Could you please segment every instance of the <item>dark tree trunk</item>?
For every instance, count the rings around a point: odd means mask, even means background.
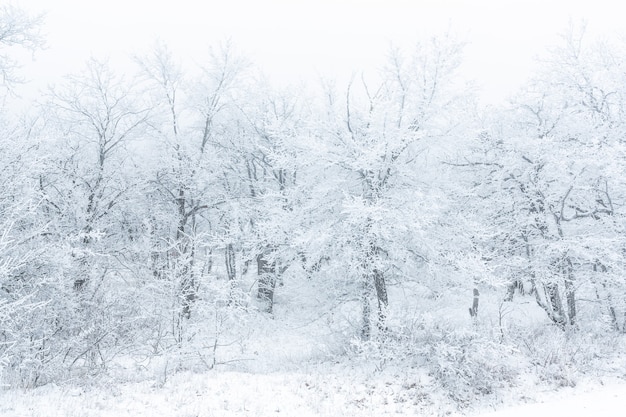
[[[268,314],[273,312],[274,294],[276,283],[277,268],[276,267],[276,259],[270,260],[267,257],[274,251],[270,248],[257,255],[258,281],[258,289],[257,298],[265,303],[265,310]]]
[[[181,314],[183,318],[189,319],[191,315],[192,306],[197,297],[197,285],[194,274],[195,250],[195,244],[192,237],[189,234],[189,229],[193,232],[196,226],[195,217],[195,212],[190,218],[186,212],[187,203],[184,186],[179,188],[179,197],[177,201],[179,213],[179,223],[176,234],[176,240],[178,251],[175,261],[176,270],[180,285],[181,307]],[[191,200],[188,205],[193,206],[193,200]]]
[[[387,330],[386,321],[387,310],[388,304],[388,296],[387,291],[386,284],[383,273],[375,268],[373,276],[374,282],[374,286],[376,291],[378,306],[378,319],[377,326],[380,332],[384,332]]]
[[[234,248],[232,243],[229,243],[225,249],[225,263],[228,281],[234,281],[236,278],[236,261]]]
[[[252,261],[251,259],[247,259],[243,262],[242,269],[242,275],[244,275],[248,273],[249,268]]]
[[[473,288],[473,301],[472,305],[469,309],[470,316],[474,319],[478,318],[477,317],[479,304],[479,290],[475,288],[474,290]]]
[[[89,235],[92,229],[89,225],[83,229],[84,236],[81,241],[84,253],[80,255],[80,259],[78,261],[79,266],[77,275],[74,280],[73,287],[75,291],[80,292],[84,289],[88,281],[89,272],[92,266],[87,258],[88,248],[92,244],[92,239]]]
[[[228,304],[231,305],[235,302],[234,298],[234,292],[236,284],[236,260],[234,248],[232,243],[228,243],[225,249],[225,263],[228,281],[229,281],[229,295]]]
[[[557,283],[551,283],[546,285],[546,291],[551,308],[553,312],[562,317],[563,315],[563,308],[559,290]]]
[[[368,282],[364,282],[361,296],[362,308],[361,338],[362,340],[366,341],[371,338],[371,307],[369,298],[371,289]]]

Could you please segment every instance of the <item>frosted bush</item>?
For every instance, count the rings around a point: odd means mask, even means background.
[[[377,369],[381,370],[386,367],[399,366],[415,369],[421,368],[426,370],[436,385],[461,407],[467,406],[478,397],[488,395],[497,395],[499,390],[515,384],[516,378],[521,371],[520,364],[524,362],[517,350],[508,345],[500,343],[480,334],[478,331],[439,325],[427,319],[395,332],[391,331],[384,337],[377,340],[352,342],[352,352],[360,358],[374,364]]]

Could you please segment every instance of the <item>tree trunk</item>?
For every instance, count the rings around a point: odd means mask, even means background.
[[[511,281],[507,286],[507,290],[506,295],[504,299],[505,302],[511,302],[513,301],[516,287],[516,281]],[[472,314],[471,312],[470,310],[470,314]]]
[[[274,293],[276,282],[276,276],[277,272],[276,267],[276,260],[270,260],[266,257],[274,251],[272,248],[266,248],[265,251],[257,255],[258,281],[258,287],[257,298],[265,303],[265,312],[269,313],[273,313]]]
[[[478,310],[479,302],[479,290],[475,288],[474,290],[473,288],[473,302],[472,307],[469,308],[469,311],[470,315],[473,319],[477,319]]]
[[[182,300],[182,316],[188,320],[191,316],[191,308],[197,297],[197,287],[193,270],[193,259],[194,253],[193,249],[189,255],[189,259],[182,259],[182,265],[179,272],[180,280],[180,285]]]
[[[89,248],[92,243],[92,238],[90,235],[92,228],[90,224],[88,224],[82,229],[83,236],[81,240],[82,245],[81,250],[82,252],[78,261],[79,266],[77,275],[74,280],[73,287],[75,291],[80,292],[84,289],[88,281],[89,273],[93,265],[90,265],[87,255],[89,252]],[[94,198],[90,195],[90,199]]]
[[[371,337],[371,308],[369,296],[370,294],[370,285],[366,280],[363,285],[361,297],[362,307],[361,339],[364,341],[368,341]]]
[[[191,308],[197,297],[197,286],[194,275],[195,243],[192,237],[188,235],[186,230],[189,218],[185,214],[185,204],[184,191],[182,187],[179,192],[180,199],[178,201],[180,218],[176,236],[176,240],[178,247],[178,252],[175,261],[175,268],[180,285],[181,309],[181,314],[183,318],[189,319],[191,316]],[[190,229],[195,231],[195,214],[191,219]]]
[[[618,323],[617,311],[614,304],[611,290],[607,288],[606,277],[598,277],[597,279],[601,284],[595,283],[596,289],[596,295],[598,302],[607,304],[607,311],[611,321],[611,325],[614,330],[618,332],[622,331],[626,331],[626,311],[625,314],[624,329],[621,328],[619,322]],[[607,267],[598,260],[592,266],[595,277],[600,273],[607,273]],[[601,296],[597,286],[601,285],[603,292],[606,296]]]
[[[566,300],[568,317],[570,325],[575,325],[577,312],[576,305],[576,293],[574,285],[574,281],[573,266],[570,257],[565,257],[562,262],[562,266],[564,277],[565,296]]]
[[[567,321],[565,314],[559,289],[558,284],[554,283],[549,283],[544,286],[545,291],[548,304],[544,308],[548,314],[551,320],[560,327],[564,327],[566,325]]]
[[[225,249],[225,263],[228,281],[229,281],[229,289],[228,304],[231,305],[234,301],[234,293],[236,278],[236,260],[234,248],[232,243],[228,243]]]
[[[387,291],[386,284],[383,273],[375,268],[373,275],[374,282],[374,286],[376,291],[378,306],[378,318],[377,327],[381,333],[387,331],[386,320],[386,315],[388,304],[388,296]]]
[[[234,248],[232,243],[228,243],[225,249],[225,263],[228,281],[234,281],[236,278],[236,261]]]

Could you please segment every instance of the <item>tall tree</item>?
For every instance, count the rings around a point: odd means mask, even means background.
[[[112,215],[131,188],[124,174],[128,145],[144,127],[149,112],[136,101],[130,86],[121,78],[117,77],[107,65],[91,59],[84,74],[68,77],[67,84],[52,91],[48,107],[63,138],[58,142],[70,152],[59,156],[58,165],[60,170],[49,178],[41,178],[42,187],[47,193],[49,208],[56,211],[56,216],[67,217],[67,213],[75,213],[73,233],[78,244],[73,250],[80,267],[74,279],[74,290],[81,291],[88,282],[90,275],[104,273],[106,266],[98,272],[90,257],[97,250],[92,246],[102,237],[111,238],[114,228],[110,222],[120,221]]]
[[[191,317],[201,278],[206,275],[212,263],[211,254],[214,243],[207,241],[212,229],[217,209],[225,203],[221,181],[222,164],[215,146],[217,139],[226,129],[229,108],[233,106],[231,94],[243,68],[228,45],[211,53],[208,63],[199,69],[199,74],[195,81],[184,80],[182,71],[167,48],[158,44],[152,56],[139,60],[148,88],[155,92],[154,97],[158,111],[151,122],[157,143],[152,144],[161,152],[156,165],[150,168],[153,179],[149,194],[158,198],[162,205],[162,215],[166,225],[155,226],[158,236],[154,250],[155,266],[155,276],[162,275],[176,283],[175,295],[179,308],[174,314],[176,340],[182,342],[183,322]],[[201,248],[207,249],[206,254],[199,253]]]
[[[430,43],[417,45],[414,53],[408,57],[398,51],[392,51],[387,66],[381,71],[381,81],[374,87],[362,77],[350,83],[344,98],[330,92],[326,95],[330,118],[321,127],[316,127],[313,142],[322,152],[315,153],[322,167],[312,193],[326,202],[317,209],[332,214],[333,222],[322,221],[312,227],[331,227],[333,231],[317,229],[317,233],[335,241],[321,246],[332,248],[333,253],[325,254],[336,262],[345,263],[343,272],[351,277],[353,290],[359,294],[361,311],[361,337],[368,340],[372,334],[372,296],[376,304],[376,321],[379,332],[385,332],[387,309],[390,302],[388,289],[390,276],[415,274],[417,268],[428,257],[425,243],[418,238],[436,215],[436,203],[429,200],[427,163],[423,152],[451,138],[454,131],[453,113],[460,102],[453,92],[453,75],[458,65],[461,45],[448,39],[434,39]]]

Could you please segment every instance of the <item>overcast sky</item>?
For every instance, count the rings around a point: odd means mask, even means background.
[[[544,0],[249,0],[178,0],[174,1],[118,0],[96,1],[74,0],[20,0],[17,4],[31,12],[46,12],[44,31],[48,49],[36,54],[34,62],[28,62],[22,69],[38,88],[54,81],[62,74],[79,70],[89,56],[108,57],[116,65],[131,55],[148,50],[157,39],[164,41],[185,60],[200,59],[210,46],[230,37],[238,48],[276,79],[289,81],[321,75],[345,79],[355,70],[374,71],[391,44],[405,46],[425,37],[449,30],[468,41],[463,72],[483,86],[485,101],[498,102],[520,85],[532,69],[534,57],[556,42],[570,20],[576,23],[586,18],[589,32],[611,34],[623,26],[621,10],[617,1],[603,0],[588,1]]]

